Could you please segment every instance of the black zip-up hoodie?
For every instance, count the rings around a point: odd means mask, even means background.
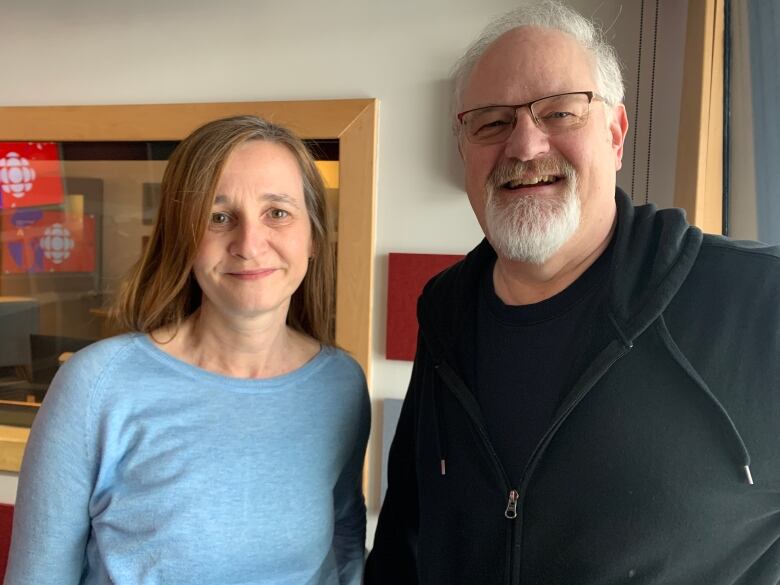
[[[779,249],[707,235],[687,224],[681,211],[632,206],[626,194],[617,191],[618,218],[605,307],[614,336],[571,389],[517,484],[511,484],[488,438],[478,404],[460,376],[455,349],[456,340],[475,311],[480,270],[496,256],[485,240],[461,262],[429,281],[418,303],[420,334],[412,377],[390,453],[388,487],[366,573],[366,585],[496,585],[500,584],[547,585],[779,585],[780,579],[780,261]]]

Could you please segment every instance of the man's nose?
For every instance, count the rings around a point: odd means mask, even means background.
[[[256,222],[242,221],[237,228],[233,232],[234,237],[231,239],[229,251],[232,255],[247,260],[255,259],[260,253],[267,242],[268,233],[269,229],[261,222]]]
[[[505,145],[505,155],[509,158],[514,158],[523,161],[532,160],[550,151],[549,138],[536,124],[528,107],[524,107],[517,110],[516,115],[516,123],[510,135],[507,139]]]

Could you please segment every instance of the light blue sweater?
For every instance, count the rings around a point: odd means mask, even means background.
[[[59,371],[34,423],[21,471],[6,585],[141,584],[236,585],[243,584],[360,584],[363,564],[365,533],[365,509],[361,489],[363,460],[369,428],[369,404],[364,375],[355,361],[338,349],[325,348],[307,364],[290,374],[266,380],[232,378],[211,373],[177,360],[155,347],[145,335],[131,334],[99,342],[77,353]]]

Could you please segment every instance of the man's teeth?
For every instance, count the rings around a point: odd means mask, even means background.
[[[509,188],[516,188],[522,186],[530,186],[540,184],[548,184],[554,182],[556,179],[556,177],[551,175],[544,175],[546,176],[532,177],[532,178],[516,180],[508,182],[507,184]]]

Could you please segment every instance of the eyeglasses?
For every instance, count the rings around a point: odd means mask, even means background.
[[[518,110],[527,106],[535,125],[548,136],[563,133],[583,127],[587,122],[590,110],[590,105],[593,100],[604,101],[604,98],[590,91],[564,93],[545,97],[527,103],[515,105],[497,105],[475,108],[457,114],[457,118],[464,130],[467,140],[474,144],[487,145],[501,143],[508,139],[516,125]]]

